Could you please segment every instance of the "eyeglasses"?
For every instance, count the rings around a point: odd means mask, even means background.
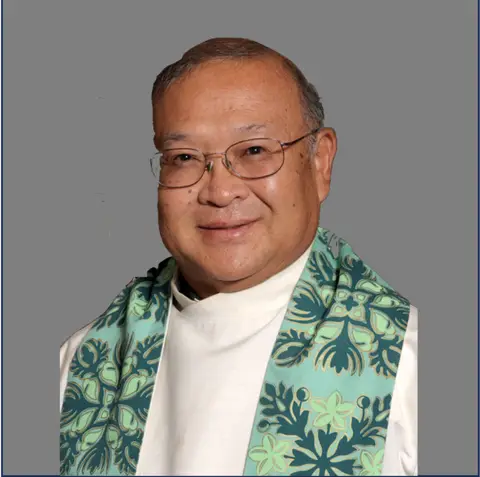
[[[267,177],[275,174],[282,168],[285,158],[285,149],[320,131],[321,127],[317,127],[306,134],[294,140],[287,142],[281,142],[277,139],[267,138],[257,138],[240,141],[231,145],[222,153],[204,153],[197,149],[183,148],[167,149],[157,153],[150,159],[151,169],[160,186],[167,188],[182,188],[191,186],[200,181],[206,171],[210,172],[213,167],[213,161],[206,159],[215,156],[222,156],[222,162],[229,172],[242,179],[258,179]]]

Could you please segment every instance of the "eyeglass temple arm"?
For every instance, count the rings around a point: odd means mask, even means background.
[[[289,142],[285,142],[281,143],[281,146],[284,147],[288,147],[293,145],[299,142],[309,136],[313,134],[315,134],[322,129],[322,127],[318,127],[314,129],[301,137]]]

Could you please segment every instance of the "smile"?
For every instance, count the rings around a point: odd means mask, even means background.
[[[229,241],[235,239],[241,239],[249,233],[254,226],[257,220],[249,220],[251,221],[233,222],[215,222],[204,225],[198,227],[205,239],[210,242],[216,242]]]

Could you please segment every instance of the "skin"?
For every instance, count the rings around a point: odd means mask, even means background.
[[[212,156],[213,168],[194,186],[178,189],[158,188],[158,217],[160,234],[167,249],[177,261],[181,274],[197,294],[203,298],[219,293],[236,292],[259,284],[294,262],[308,248],[316,233],[321,204],[329,193],[333,160],[336,152],[336,134],[331,128],[325,128],[318,133],[313,155],[306,139],[286,149],[284,165],[274,176],[253,180],[244,180],[233,175],[223,166],[221,155]],[[285,142],[298,138],[313,129],[306,124],[296,84],[275,57],[242,60],[212,61],[201,65],[188,75],[175,81],[153,108],[154,141],[157,149],[183,147],[199,149],[205,153],[225,151],[231,144],[244,139],[270,137]],[[199,226],[218,221],[229,222],[255,220],[240,237],[227,237],[203,231]]]

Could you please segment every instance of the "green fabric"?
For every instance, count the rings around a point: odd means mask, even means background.
[[[348,244],[325,229],[319,228],[308,261],[292,296],[268,365],[258,405],[245,462],[244,475],[380,475],[392,393],[411,305],[359,259]],[[136,468],[162,347],[169,309],[170,284],[175,268],[175,261],[170,257],[144,277],[134,279],[95,322],[79,347],[71,363],[61,416],[61,475],[135,475]]]

